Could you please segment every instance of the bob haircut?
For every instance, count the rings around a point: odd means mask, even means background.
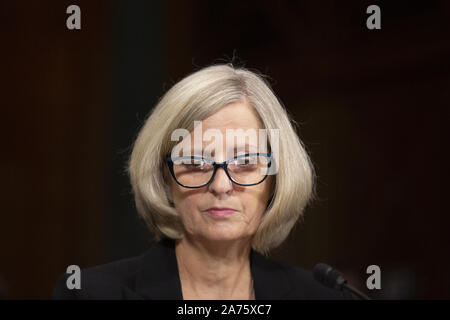
[[[247,102],[255,109],[266,129],[279,129],[279,163],[272,195],[251,244],[253,249],[265,255],[284,241],[314,195],[314,169],[306,151],[295,130],[296,122],[292,120],[263,77],[245,68],[235,67],[231,64],[219,64],[207,67],[189,75],[174,85],[159,101],[146,120],[135,141],[127,167],[138,213],[144,220],[157,241],[163,238],[181,239],[184,233],[181,219],[172,202],[168,181],[171,177],[168,173],[165,158],[178,142],[170,139],[173,130],[183,128],[191,132],[194,127],[194,120],[202,120],[227,105],[236,102]],[[269,149],[272,138],[272,130],[267,130]]]

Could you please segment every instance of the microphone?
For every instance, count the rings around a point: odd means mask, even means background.
[[[313,275],[314,279],[326,286],[330,288],[335,289],[342,291],[346,290],[356,295],[361,299],[366,300],[372,300],[368,296],[348,284],[341,273],[337,270],[326,264],[322,263],[318,263],[313,269]]]

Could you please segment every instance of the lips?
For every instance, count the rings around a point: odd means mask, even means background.
[[[214,216],[221,217],[228,216],[236,212],[237,211],[231,208],[227,208],[221,207],[223,208],[214,207],[207,210],[208,213]]]

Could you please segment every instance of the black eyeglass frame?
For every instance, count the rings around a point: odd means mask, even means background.
[[[168,164],[169,170],[176,183],[183,187],[192,189],[204,187],[208,185],[212,182],[214,178],[218,168],[223,168],[230,181],[235,184],[241,186],[252,186],[257,185],[263,182],[267,178],[272,162],[272,153],[247,153],[233,158],[223,162],[216,162],[209,159],[198,156],[185,156],[177,157],[173,159],[169,155],[166,159],[166,163]],[[265,156],[268,160],[268,164],[267,171],[263,179],[257,183],[249,184],[242,184],[235,181],[231,176],[228,171],[228,164],[237,159],[242,158],[249,156]],[[174,168],[174,161],[182,159],[194,159],[203,160],[213,165],[214,169],[211,177],[208,182],[202,185],[198,186],[187,186],[179,182],[175,175]]]

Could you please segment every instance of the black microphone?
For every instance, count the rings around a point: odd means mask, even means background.
[[[318,263],[313,269],[313,276],[317,281],[330,288],[336,289],[340,291],[346,290],[354,294],[360,298],[364,300],[371,300],[369,297],[358,290],[347,284],[347,280],[345,280],[342,274],[337,270],[326,264],[322,263]]]

